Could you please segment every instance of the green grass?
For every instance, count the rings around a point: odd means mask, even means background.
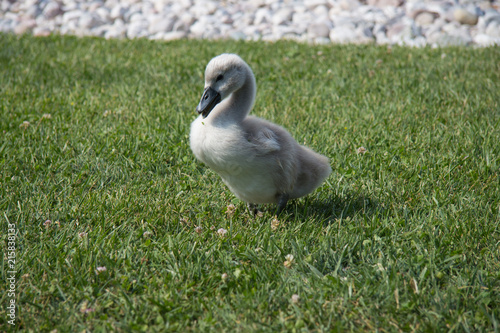
[[[129,331],[168,332],[211,331],[215,332],[425,331],[482,332],[500,331],[500,48],[409,49],[366,46],[314,46],[283,42],[273,44],[226,41],[179,41],[166,43],[143,40],[125,41],[64,37],[35,38],[0,35],[0,226],[2,241],[7,244],[7,224],[17,224],[17,329],[36,332]],[[275,229],[271,228],[274,206],[263,206],[263,216],[253,218],[214,173],[195,159],[189,148],[189,131],[203,87],[204,67],[213,56],[223,52],[238,52],[254,69],[259,89],[253,114],[285,126],[297,140],[330,157],[333,173],[322,187],[309,196],[290,203]],[[0,331],[12,329],[7,322],[7,261],[4,254],[1,268],[0,303]],[[287,254],[295,256],[290,269],[284,266]],[[237,207],[233,217],[225,213],[229,203]],[[229,230],[225,238],[216,234],[219,227]],[[367,149],[366,155],[356,154],[361,145]],[[106,266],[106,272],[95,273],[99,266]],[[295,293],[301,298],[296,304],[291,299]]]

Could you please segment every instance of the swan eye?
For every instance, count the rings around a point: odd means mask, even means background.
[[[224,76],[221,74],[217,76],[216,81],[217,82],[223,80]]]

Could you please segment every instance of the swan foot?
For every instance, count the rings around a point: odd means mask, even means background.
[[[282,193],[277,195],[278,201],[277,206],[276,215],[279,216],[286,206],[289,196],[287,193]]]

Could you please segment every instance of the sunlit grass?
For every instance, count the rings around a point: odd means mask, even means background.
[[[0,199],[2,238],[6,241],[7,222],[17,224],[17,328],[32,331],[173,331],[377,331],[498,331],[500,312],[500,48],[413,49],[366,46],[314,46],[285,42],[273,44],[226,41],[180,41],[165,43],[144,40],[118,41],[64,37],[35,38],[0,35]],[[262,206],[263,216],[253,217],[222,183],[219,177],[195,159],[189,148],[189,129],[203,86],[204,67],[212,57],[223,52],[238,52],[255,71],[259,91],[253,113],[286,127],[297,140],[330,157],[333,172],[324,185],[308,197],[291,202],[280,219],[274,221],[272,206]],[[0,295],[0,330],[9,329],[5,307],[9,299],[4,291]],[[6,277],[5,257],[1,280]]]

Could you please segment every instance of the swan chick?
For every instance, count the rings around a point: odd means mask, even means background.
[[[297,143],[287,130],[280,126],[260,118],[248,115],[254,104],[256,93],[256,84],[254,74],[245,61],[235,54],[222,54],[210,60],[205,71],[205,87],[200,101],[196,109],[199,115],[191,124],[190,135],[190,146],[196,158],[201,161],[217,173],[232,192],[241,200],[250,204],[277,203],[277,215],[285,208],[288,200],[305,196],[321,185],[331,172],[328,158],[319,154],[308,148]]]

